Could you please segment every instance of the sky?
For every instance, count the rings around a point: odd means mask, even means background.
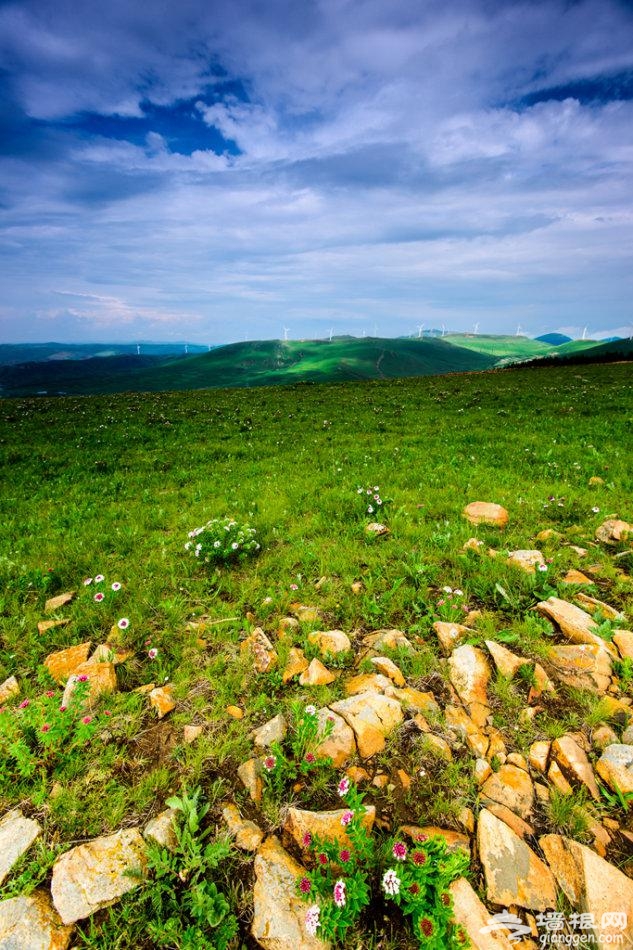
[[[633,333],[633,3],[629,0],[180,0],[0,0],[0,342],[187,341],[212,344],[248,339],[323,337],[333,333],[397,336],[431,329],[536,335],[556,331],[599,338]]]

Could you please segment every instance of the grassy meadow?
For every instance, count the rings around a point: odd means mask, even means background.
[[[316,655],[306,638],[311,630],[341,629],[354,637],[382,628],[399,628],[417,645],[415,654],[394,657],[412,685],[447,702],[447,673],[431,623],[482,610],[474,643],[493,638],[537,660],[548,644],[548,627],[531,609],[549,594],[570,597],[561,579],[569,567],[597,566],[591,593],[633,616],[632,558],[593,544],[596,527],[610,515],[632,521],[633,380],[629,364],[515,370],[369,382],[227,390],[3,400],[0,404],[0,682],[14,674],[32,703],[48,689],[57,705],[61,692],[41,666],[48,653],[89,640],[95,645],[113,636],[133,655],[118,667],[119,690],[96,705],[90,734],[65,756],[49,760],[26,776],[12,768],[0,770],[0,814],[17,804],[45,824],[46,844],[37,844],[0,890],[5,898],[48,880],[54,857],[75,843],[149,820],[172,794],[202,788],[214,827],[223,802],[234,801],[269,833],[279,827],[287,803],[318,809],[338,807],[333,772],[278,795],[266,790],[261,810],[254,808],[235,772],[252,753],[251,730],[298,700],[320,706],[343,696],[341,682],[314,688],[282,683],[279,670],[256,675],[239,642],[258,624],[278,646],[281,667],[292,644]],[[458,828],[457,815],[463,804],[476,808],[477,792],[469,753],[446,763],[409,732],[402,732],[366,768],[391,774],[400,767],[416,779],[410,789],[369,785],[362,790],[390,829],[404,822]],[[595,697],[563,687],[536,720],[518,718],[526,699],[519,686],[498,678],[491,686],[495,723],[515,751],[526,753],[531,742],[601,721]],[[226,515],[257,529],[259,555],[234,565],[204,567],[184,548],[190,530]],[[155,947],[145,931],[147,907],[129,898],[79,925],[75,947]],[[217,873],[241,928],[233,946],[250,946],[252,858],[233,851]],[[501,551],[538,547],[550,561],[547,572],[529,576],[497,559],[462,548],[472,535]],[[400,918],[386,925],[380,914],[363,919],[349,946],[409,947]],[[460,513],[473,500],[495,501],[509,510],[509,528],[472,527]],[[576,797],[536,816],[538,827],[583,833]],[[173,682],[177,708],[161,722],[136,687]],[[377,518],[390,528],[386,537],[368,537],[366,496],[357,492],[376,485],[385,503]],[[318,608],[320,619],[300,624],[292,640],[276,641],[277,626],[301,604]],[[70,621],[39,634],[46,598],[71,589],[78,595],[54,616]],[[205,728],[195,743],[184,745],[181,730],[191,723]],[[82,581],[104,574],[102,603]],[[458,608],[442,603],[446,586],[463,591]],[[246,715],[239,721],[226,714],[227,705],[239,706]],[[548,527],[559,533],[541,544],[534,537]],[[339,660],[339,667],[352,671],[354,655]],[[583,562],[570,544],[589,549]]]

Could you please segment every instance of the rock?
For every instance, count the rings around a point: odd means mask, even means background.
[[[183,741],[187,744],[191,744],[203,733],[203,726],[190,724],[183,727]]]
[[[569,569],[562,579],[562,583],[573,585],[589,585],[593,584],[593,581],[580,571],[575,569]]]
[[[486,757],[489,748],[490,742],[489,738],[481,732],[473,721],[462,708],[448,705],[445,709],[445,719],[447,727],[456,733],[456,735],[464,739],[473,753],[478,756],[482,757]]]
[[[152,689],[149,693],[149,700],[151,705],[156,711],[159,719],[161,719],[175,708],[176,704],[173,698],[173,686],[170,684],[165,686]]]
[[[633,659],[633,632],[627,630],[619,629],[614,632],[613,641],[617,648],[621,658],[626,658]]]
[[[452,761],[453,757],[451,748],[447,741],[442,737],[431,733],[429,733],[422,736],[420,741],[424,749],[437,757],[447,761]]]
[[[350,840],[344,826],[341,823],[341,819],[348,809],[344,808],[328,811],[316,812],[290,807],[284,825],[284,831],[292,837],[299,848],[303,847],[303,839],[306,834],[328,841],[336,841],[345,847],[350,847]],[[361,822],[369,835],[372,830],[375,819],[375,806],[366,806]]]
[[[38,633],[42,636],[50,630],[58,627],[67,625],[70,621],[67,619],[53,619],[49,620],[39,621],[37,625],[38,629]]]
[[[46,613],[51,613],[57,610],[61,607],[69,603],[76,597],[76,591],[71,591],[69,592],[63,593],[46,600],[44,609]]]
[[[599,476],[591,476],[588,482],[589,487],[599,486],[604,484],[604,479]]]
[[[498,818],[511,828],[522,840],[527,836],[532,836],[535,832],[533,827],[527,822],[504,804],[493,802],[487,803],[487,808],[494,816]]]
[[[455,920],[463,929],[466,934],[472,950],[513,950],[517,944],[510,942],[504,930],[489,930],[492,914],[480,900],[469,882],[462,876],[451,883],[449,889],[453,903],[453,913]]]
[[[172,852],[176,850],[178,843],[175,827],[177,819],[177,811],[172,808],[168,808],[158,815],[147,824],[142,835],[146,838],[150,838],[160,846]]]
[[[469,504],[464,508],[462,514],[471,524],[482,524],[491,525],[502,528],[507,525],[509,518],[507,510],[498,504],[477,501]]]
[[[481,790],[481,796],[483,801],[491,800],[504,805],[524,819],[530,815],[534,802],[534,791],[531,779],[523,769],[511,764],[507,764],[502,766],[486,780]]]
[[[385,738],[404,720],[400,703],[394,699],[374,693],[364,693],[332,704],[331,709],[342,716],[355,733],[359,752],[362,758],[368,758],[385,748]]]
[[[44,665],[53,679],[59,684],[65,684],[70,676],[74,673],[78,666],[82,665],[87,662],[92,642],[88,641],[66,649],[49,654],[44,661]]]
[[[379,655],[385,650],[397,651],[401,650],[409,654],[415,654],[414,647],[402,631],[395,629],[383,629],[372,632],[363,638],[363,644],[371,648],[375,656]]]
[[[479,648],[464,644],[453,651],[448,661],[450,679],[462,702],[469,707],[470,713],[475,723],[480,726],[484,725],[489,714],[489,707],[486,689],[491,675],[490,667],[484,653]]]
[[[616,723],[621,726],[627,726],[633,718],[633,712],[630,707],[623,700],[619,700],[611,696],[607,695],[601,698],[601,705],[604,711],[605,718]]]
[[[469,627],[458,623],[453,623],[438,621],[433,623],[433,628],[437,635],[444,653],[448,656],[456,646],[463,640],[470,636],[475,635],[475,631]]]
[[[483,541],[473,537],[470,537],[464,544],[462,549],[466,551],[470,550],[474,551],[481,554],[484,547],[485,549],[485,545]]]
[[[633,946],[633,882],[619,870],[599,856],[590,848],[568,838],[557,835],[544,835],[538,841],[559,885],[570,902],[579,912],[593,915],[593,931],[597,944],[627,947]]]
[[[28,895],[11,898],[0,903],[0,949],[5,950],[67,950],[70,943],[73,926],[64,926],[57,912],[53,906],[48,892],[38,888]]]
[[[470,834],[474,833],[476,825],[474,812],[468,807],[462,805],[457,814],[457,819],[464,829]]]
[[[402,788],[406,791],[410,789],[413,781],[410,775],[404,770],[404,769],[400,768],[396,770],[396,776]]]
[[[602,523],[596,530],[596,539],[601,542],[608,545],[615,545],[628,540],[633,533],[633,525],[621,520],[615,519],[609,519]]]
[[[537,566],[541,565],[545,565],[545,560],[543,554],[537,550],[519,550],[508,553],[507,564],[518,568],[529,574],[535,574]]]
[[[595,633],[597,625],[590,615],[578,607],[553,596],[537,604],[536,609],[543,615],[553,620],[568,639],[576,644],[590,644],[609,650],[607,643]]]
[[[547,655],[555,677],[568,685],[598,693],[604,693],[610,685],[611,669],[611,659],[604,647],[592,644],[583,643],[575,645],[551,647]]]
[[[394,686],[390,686],[384,691],[386,695],[399,701],[404,707],[415,711],[432,715],[439,715],[440,710],[433,693],[420,691],[411,687],[398,688]]]
[[[594,729],[592,733],[592,744],[595,749],[602,751],[608,746],[619,742],[617,734],[610,726],[603,724]],[[627,740],[623,736],[622,741],[626,743]],[[630,737],[633,738],[633,730]]]
[[[404,687],[406,683],[405,678],[398,666],[390,659],[386,657],[372,657],[370,662],[375,666],[379,673],[387,677],[397,686]]]
[[[622,733],[621,740],[622,744],[633,745],[633,726],[628,726]],[[613,744],[613,742],[618,743],[617,737],[611,742],[607,743],[607,745]]]
[[[407,824],[402,826],[398,829],[398,837],[406,837],[415,843],[422,843],[426,840],[433,837],[441,837],[447,845],[448,850],[452,852],[460,850],[464,850],[470,853],[470,840],[468,835],[462,833],[451,829],[447,829],[437,826],[420,826]]]
[[[529,752],[529,764],[535,769],[543,773],[545,773],[549,756],[551,743],[545,740],[540,740],[532,743]]]
[[[307,670],[309,663],[302,649],[293,647],[289,651],[286,666],[282,675],[282,683],[287,684],[291,679]]]
[[[300,675],[299,680],[300,685],[305,686],[305,685],[314,686],[328,685],[336,680],[336,675],[326,668],[319,659],[314,658],[310,663],[307,669]]]
[[[317,607],[298,604],[293,606],[293,611],[298,620],[302,623],[310,623],[315,622],[321,619],[321,612]]]
[[[74,672],[69,678],[66,684],[62,699],[62,705],[68,706],[81,677],[87,677],[88,689],[86,700],[89,706],[94,705],[100,696],[111,693],[117,690],[117,678],[115,668],[112,663],[94,663],[86,662],[77,666]]]
[[[512,679],[521,667],[528,665],[533,667],[533,662],[522,657],[517,656],[505,647],[495,641],[486,640],[485,644],[491,655],[497,669],[502,676]]]
[[[512,752],[507,755],[506,764],[513,765],[527,772],[529,771],[528,763],[524,756],[520,753]]]
[[[276,837],[271,835],[260,847],[254,860],[255,881],[253,893],[253,919],[251,933],[260,946],[267,950],[324,950],[330,945],[310,935],[305,930],[305,916],[309,905],[297,895],[297,880],[304,874],[304,868],[285,851]]]
[[[20,687],[17,679],[15,676],[11,676],[4,681],[0,686],[0,704],[5,702],[20,694]]]
[[[595,802],[600,800],[600,796],[592,769],[586,754],[570,735],[565,735],[553,741],[552,752],[561,768],[568,778],[572,777],[587,788]]]
[[[140,877],[132,876],[129,872],[138,872],[142,878],[146,865],[145,846],[138,828],[122,830],[112,835],[101,837],[73,848],[56,860],[53,869],[51,891],[54,905],[64,924],[68,925],[118,901],[121,896],[139,885]]]
[[[20,809],[16,808],[5,814],[0,821],[0,885],[4,882],[11,869],[22,856],[30,847],[42,831],[40,824],[35,820],[25,817]]]
[[[562,538],[561,533],[553,529],[549,528],[541,531],[536,535],[536,540],[540,542],[544,542],[552,540],[558,540]]]
[[[573,790],[572,786],[565,777],[560,767],[556,761],[551,761],[547,775],[547,776],[552,785],[554,786],[557,791],[564,795],[568,795],[572,794]]]
[[[337,630],[329,631],[313,631],[308,636],[308,642],[318,647],[322,657],[326,658],[328,654],[333,655],[346,652],[351,650],[351,642],[349,638],[343,631]]]
[[[244,715],[244,711],[239,707],[235,705],[228,705],[225,710],[228,715],[232,718],[238,720],[243,719]]]
[[[367,524],[365,528],[365,533],[371,536],[384,536],[390,533],[388,528],[384,524],[376,522],[372,522]]]
[[[233,837],[238,848],[245,851],[254,852],[260,845],[264,837],[263,832],[255,822],[241,818],[238,808],[233,804],[229,804],[223,808],[222,815],[231,836]]]
[[[89,663],[108,662],[116,666],[126,661],[134,655],[133,651],[129,650],[123,650],[117,647],[106,644],[100,644],[95,649],[93,653],[89,658]]]
[[[533,679],[529,694],[528,701],[531,702],[545,691],[551,692],[555,692],[555,687],[543,668],[539,663],[535,663],[532,674]]]
[[[299,621],[294,617],[284,617],[279,620],[277,633],[280,639],[283,639],[289,636],[293,636],[299,632],[300,628]]]
[[[279,714],[261,726],[254,730],[251,734],[255,745],[260,748],[267,748],[274,742],[281,743],[287,734],[288,724],[283,712]]]
[[[626,745],[617,743],[606,747],[596,765],[598,773],[614,792],[616,788],[624,794],[633,792],[633,745]]]
[[[478,785],[482,785],[492,773],[492,769],[489,762],[485,759],[481,758],[477,758],[474,767],[474,776]]]
[[[140,686],[133,689],[132,692],[141,695],[147,695],[151,693],[156,687],[154,681]]]
[[[620,620],[624,617],[623,613],[610,605],[598,599],[589,596],[581,592],[576,592],[574,599],[593,614],[599,611],[604,619],[611,620]]]
[[[261,673],[265,673],[272,669],[276,665],[278,658],[277,654],[272,644],[262,629],[258,627],[240,644],[240,653],[245,654],[250,653],[253,658],[253,665],[256,672]]]
[[[258,803],[261,801],[263,790],[263,782],[261,776],[261,761],[257,758],[253,757],[240,765],[237,770],[238,775],[248,792],[253,802]]]
[[[541,911],[556,907],[556,888],[554,878],[548,867],[543,863],[522,839],[503,822],[485,808],[480,812],[478,826],[478,848],[485,875],[487,897],[491,902],[507,907],[512,905]]]
[[[329,720],[332,724],[332,733],[318,745],[314,753],[318,759],[331,758],[333,767],[338,769],[356,754],[356,742],[354,732],[344,719],[328,708],[324,707],[318,711],[318,716],[320,733],[322,735]]]
[[[386,676],[377,673],[375,674],[360,674],[349,679],[345,684],[345,691],[347,695],[357,695],[361,693],[367,692],[386,693],[384,692],[392,687],[392,681]]]

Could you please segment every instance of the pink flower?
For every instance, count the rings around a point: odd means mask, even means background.
[[[302,843],[304,848],[306,848],[310,846],[312,841],[312,836],[310,832],[306,832],[303,836]]]
[[[328,863],[328,859],[325,853],[320,852],[317,857],[318,863],[322,865],[326,865]]]
[[[112,591],[116,591],[115,592],[120,590],[122,586],[120,582],[113,582],[111,586]]]
[[[305,757],[305,761],[309,764],[313,764],[316,760],[315,754],[311,753],[307,753]]]
[[[348,863],[351,857],[351,852],[347,849],[342,849],[339,855],[339,859],[342,863]]]
[[[108,717],[112,715],[112,712],[109,710],[104,710],[103,714]]]
[[[88,676],[84,674],[81,675],[77,677],[77,682],[81,682],[81,683],[89,681],[88,680]]]
[[[305,877],[303,877],[300,882],[299,886],[301,893],[306,894],[310,892],[311,888],[311,883],[309,879]]]
[[[45,695],[47,698],[51,698],[55,696],[55,692],[51,690],[47,691],[46,691]]]
[[[51,725],[47,723],[46,723],[41,726],[41,732],[46,733],[50,731]]]
[[[100,602],[104,600],[104,596],[103,592],[99,592],[94,595],[94,598],[93,598],[95,602]]]
[[[158,649],[156,648],[151,648],[148,652],[148,656],[151,660],[155,659],[158,655]]]
[[[333,892],[333,896],[335,904],[339,907],[344,907],[346,902],[345,891],[345,884],[343,880],[339,879],[334,886]]]
[[[347,778],[343,778],[338,784],[338,793],[340,797],[344,797],[349,790],[350,786],[350,780]]]
[[[84,579],[83,584],[84,586],[88,586],[93,583],[93,578],[91,577],[87,577],[89,578]]]
[[[297,584],[291,584],[290,586],[290,590],[295,591],[299,589]]]
[[[65,705],[61,705],[59,708],[60,713],[61,712],[65,712],[67,708]]]
[[[276,762],[276,757],[272,755],[265,757],[263,763],[264,767],[267,771],[271,771],[275,768]]]
[[[402,842],[399,841],[394,844],[392,851],[393,855],[396,860],[403,861],[406,859],[407,851],[406,845]]]
[[[105,578],[103,574],[99,574],[95,576],[94,581],[95,583],[99,583],[103,582]]]
[[[29,706],[30,702],[30,700],[29,699],[25,699],[20,703],[18,708],[23,709]]]
[[[86,725],[88,724],[92,721],[92,717],[90,716],[84,716],[81,721],[83,725],[84,724]]]
[[[130,623],[128,618],[121,618],[117,623],[118,628],[123,630],[129,627]]]
[[[341,823],[344,828],[351,822],[353,818],[354,812],[348,809],[341,817]]]
[[[307,910],[305,921],[305,928],[308,935],[315,936],[320,923],[319,919],[320,913],[320,908],[316,903]]]
[[[412,859],[414,864],[418,866],[422,866],[426,863],[427,857],[425,853],[421,851],[415,851],[412,855]]]

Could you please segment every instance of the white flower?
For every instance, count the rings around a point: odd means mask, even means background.
[[[305,707],[305,713],[311,716],[312,716],[316,715],[317,711],[315,706],[311,704]]]
[[[320,923],[319,918],[320,914],[320,910],[319,906],[315,904],[310,907],[306,913],[305,922],[305,926],[307,933],[311,936],[315,936]]]
[[[239,546],[240,545],[236,542],[231,543],[231,547],[233,550],[237,550]]]
[[[370,514],[374,512],[374,509],[370,504],[367,509],[367,512]]]
[[[399,893],[400,887],[400,880],[394,869],[388,869],[383,876],[382,881],[382,886],[386,894],[390,896],[393,896]]]
[[[218,548],[221,546],[221,542],[218,540],[217,539],[214,543],[214,548]]]
[[[441,589],[445,592],[448,593],[453,593],[453,589],[449,586],[445,586]]]
[[[457,596],[463,596],[463,591],[460,589],[454,589],[453,593]]]

